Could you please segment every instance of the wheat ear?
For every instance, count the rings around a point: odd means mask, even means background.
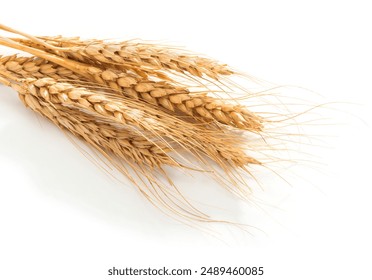
[[[229,160],[237,166],[243,166],[249,163],[259,164],[259,162],[245,155],[242,149],[235,145],[238,143],[231,135],[222,132],[212,131],[204,131],[196,125],[190,124],[146,106],[142,106],[138,101],[134,102],[129,99],[125,100],[118,100],[108,92],[103,92],[91,91],[81,87],[80,88],[68,83],[59,82],[48,78],[38,79],[39,80],[31,79],[25,80],[24,83],[29,91],[36,91],[47,100],[52,99],[54,103],[59,103],[67,107],[74,108],[91,114],[107,121],[128,126],[133,128],[133,132],[138,132],[138,129],[149,132],[154,136],[158,136],[161,139],[168,138],[188,149],[200,149],[200,154],[204,153],[214,160],[217,161]]]
[[[123,126],[114,125],[100,121],[90,115],[78,110],[74,110],[65,106],[62,106],[60,101],[57,101],[34,87],[26,86],[26,84],[30,79],[23,80],[15,79],[8,79],[8,85],[13,87],[18,92],[21,99],[26,106],[46,117],[59,126],[62,126],[73,134],[82,138],[90,144],[98,145],[111,152],[123,159],[130,160],[137,164],[144,164],[154,168],[164,165],[180,166],[177,162],[165,153],[171,150],[156,140],[150,142],[145,137],[137,135],[127,128]],[[0,73],[4,77],[4,69]],[[43,79],[37,81],[42,84]]]
[[[157,82],[145,79],[134,74],[119,72],[114,69],[103,70],[99,68],[80,63],[71,63],[71,60],[66,59],[64,64],[60,57],[58,59],[50,54],[44,52],[43,58],[48,59],[71,70],[77,74],[84,75],[93,81],[106,86],[133,98],[145,100],[145,101],[162,107],[173,112],[178,111],[196,119],[203,120],[208,122],[215,121],[242,129],[246,129],[255,132],[262,131],[264,119],[251,112],[245,106],[228,104],[222,100],[207,96],[205,94],[191,93],[186,87],[177,87],[167,82]],[[31,47],[23,46],[23,50],[36,54]],[[22,46],[17,46],[22,50]]]
[[[95,62],[96,65],[114,65],[119,69],[124,70],[131,69],[142,76],[154,75],[154,71],[162,72],[167,71],[183,73],[187,73],[199,77],[206,76],[216,80],[221,76],[228,76],[234,74],[234,71],[225,64],[220,63],[212,59],[201,57],[171,46],[147,43],[136,40],[131,40],[119,42],[106,42],[103,40],[80,40],[79,38],[51,37],[45,36],[38,39],[43,40],[47,45],[43,45],[32,40],[22,39],[16,39],[17,41],[29,46],[53,51],[59,54],[63,54],[67,57],[79,61],[88,63]]]

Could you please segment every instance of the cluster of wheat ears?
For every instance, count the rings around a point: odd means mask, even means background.
[[[116,42],[101,40],[83,40],[79,38],[53,37],[35,37],[0,24],[1,30],[13,33],[16,37],[0,37],[0,45],[28,53],[28,56],[13,55],[0,57],[0,82],[15,89],[24,105],[46,118],[62,129],[72,133],[92,147],[130,180],[149,201],[160,208],[185,219],[210,222],[211,218],[197,209],[185,198],[172,181],[167,165],[189,172],[202,172],[215,178],[219,183],[238,196],[245,198],[250,194],[249,182],[251,167],[264,165],[263,161],[257,159],[255,150],[249,144],[257,138],[265,140],[266,124],[270,121],[247,106],[238,103],[241,97],[237,91],[244,93],[244,97],[249,99],[249,93],[232,81],[231,77],[241,75],[224,64],[174,47],[133,40]]]

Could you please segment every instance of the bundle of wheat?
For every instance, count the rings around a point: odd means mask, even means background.
[[[24,38],[0,37],[0,45],[30,53],[31,57],[22,57],[15,55],[0,57],[0,82],[15,89],[24,105],[45,117],[63,129],[82,139],[101,153],[120,171],[128,177],[151,202],[186,219],[209,221],[213,220],[194,208],[179,192],[164,168],[168,166],[189,170],[207,171],[232,192],[241,197],[246,197],[251,191],[240,171],[250,174],[249,166],[264,164],[247,153],[249,138],[255,136],[264,137],[266,120],[243,105],[237,103],[233,96],[224,99],[219,96],[220,91],[226,93],[224,82],[236,73],[226,65],[172,47],[146,43],[138,41],[108,42],[101,40],[83,40],[58,36],[54,37],[37,37],[0,25],[0,29],[19,35]],[[217,85],[212,91],[210,84]]]

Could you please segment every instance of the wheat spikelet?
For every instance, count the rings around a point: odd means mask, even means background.
[[[45,60],[41,58],[35,57],[23,57],[16,55],[9,56],[0,56],[0,65],[17,77],[22,78],[41,78],[48,77],[52,78],[56,80],[67,80],[72,81],[77,80],[81,80],[82,78],[74,73],[74,72],[66,68]]]

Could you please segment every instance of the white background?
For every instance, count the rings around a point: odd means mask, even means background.
[[[298,180],[291,180],[291,187],[273,179],[264,181],[266,190],[256,195],[265,199],[260,208],[240,202],[204,178],[179,178],[180,183],[189,181],[189,188],[205,203],[210,204],[209,213],[217,216],[223,211],[219,207],[260,230],[251,230],[252,235],[232,227],[217,225],[212,228],[212,234],[185,226],[167,218],[151,206],[128,184],[118,183],[105,174],[88,159],[55,127],[23,107],[12,90],[1,87],[0,102],[0,279],[110,279],[106,271],[112,267],[161,268],[191,268],[198,271],[203,266],[264,266],[265,274],[260,279],[371,279],[371,181],[370,177],[371,153],[372,50],[371,35],[372,21],[368,1],[110,1],[34,1],[1,1],[1,23],[38,35],[58,35],[128,39],[139,38],[170,42],[217,58],[253,75],[275,83],[298,85],[322,94],[327,100],[348,103],[329,111],[330,123],[326,130],[333,136],[326,138],[316,172],[298,168]],[[184,279],[197,279],[201,276],[184,277]],[[133,276],[126,279],[143,279]]]

